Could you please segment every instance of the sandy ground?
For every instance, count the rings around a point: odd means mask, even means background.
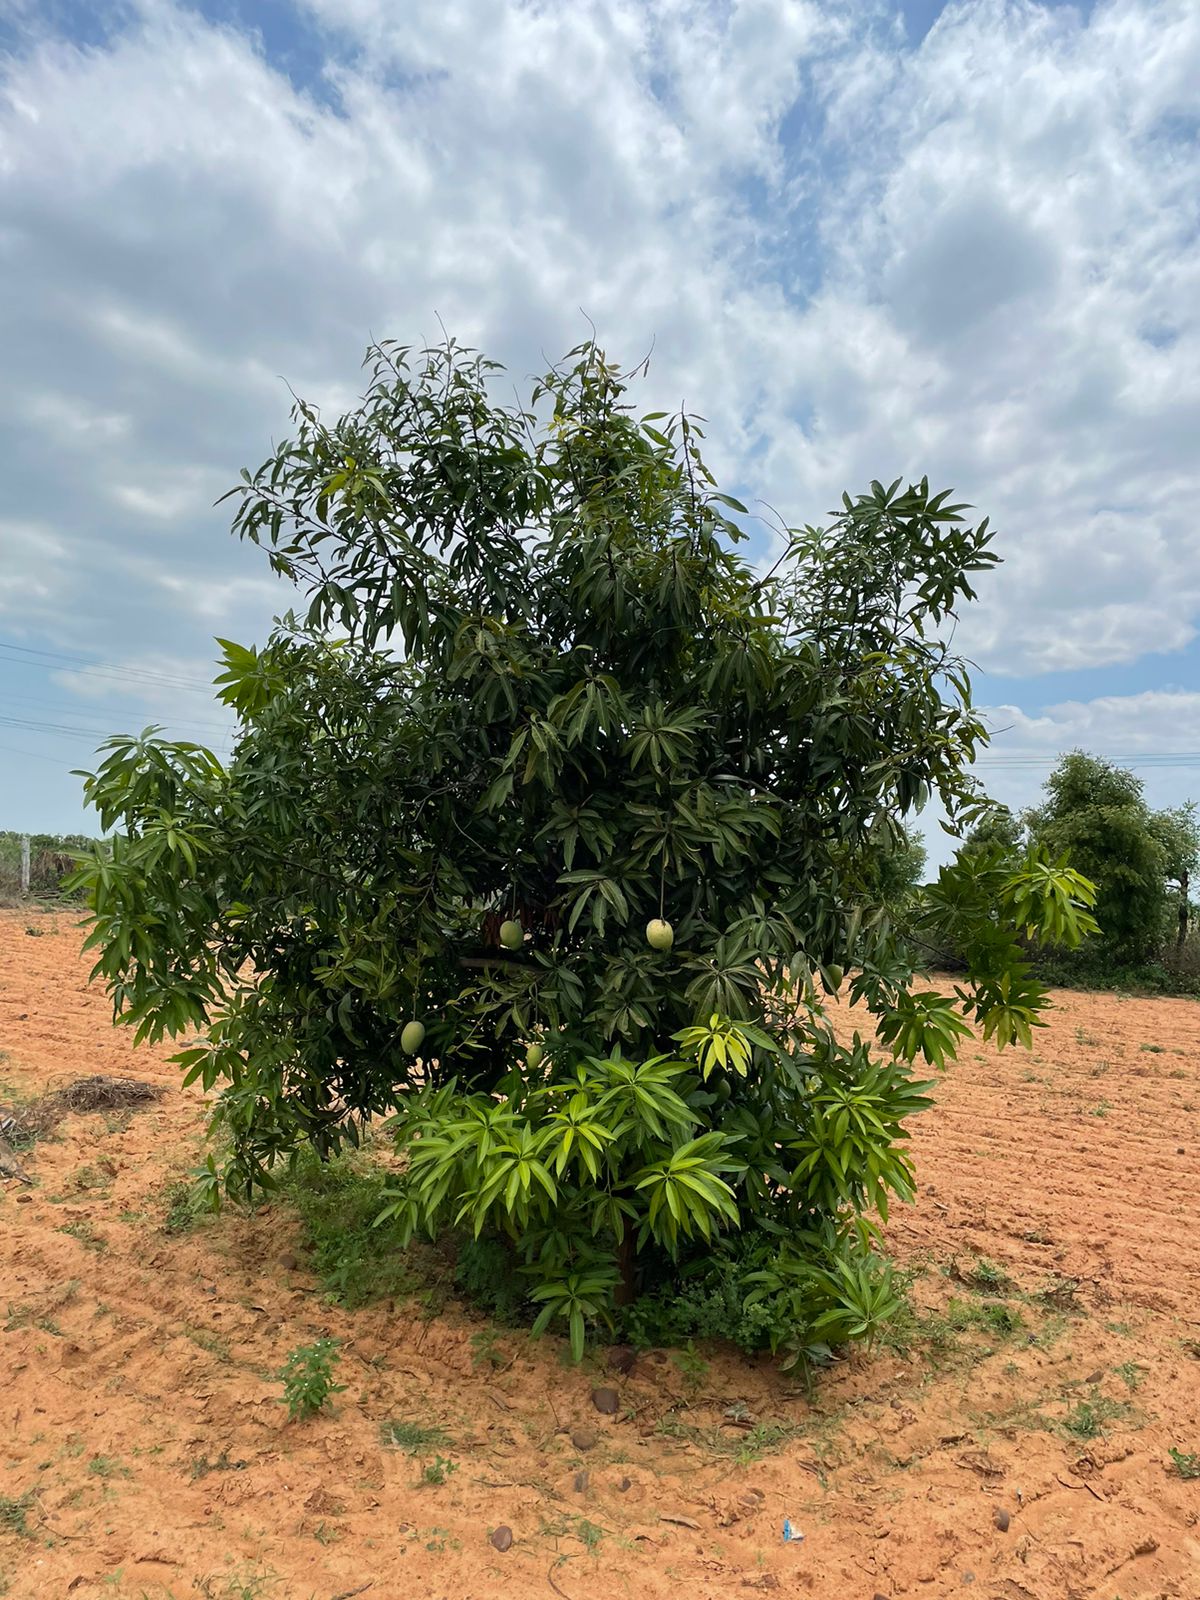
[[[726,1597],[758,1591],[839,1600],[971,1594],[989,1600],[1200,1600],[1200,1482],[1183,1478],[1168,1453],[1200,1454],[1200,1005],[1065,994],[1034,1055],[968,1047],[915,1133],[920,1199],[892,1218],[891,1247],[916,1273],[912,1297],[928,1323],[908,1349],[857,1357],[822,1377],[811,1400],[772,1367],[705,1350],[708,1369],[688,1375],[668,1352],[644,1354],[628,1377],[564,1364],[557,1343],[501,1334],[502,1369],[474,1365],[476,1321],[456,1306],[429,1321],[407,1303],[350,1313],[329,1306],[296,1258],[298,1224],[284,1206],[217,1220],[178,1238],[163,1232],[167,1185],[198,1160],[204,1109],[157,1050],[133,1051],[87,978],[69,918],[0,912],[0,1100],[48,1091],[87,1073],[132,1073],[168,1087],[160,1103],[129,1117],[71,1116],[24,1158],[37,1186],[0,1188],[0,1594],[25,1597],[421,1597]],[[274,1374],[290,1349],[324,1334],[343,1340],[342,1392],[332,1412],[289,1425]],[[393,1418],[445,1429],[446,1481],[421,1483],[423,1460],[380,1444],[380,1425]],[[749,1421],[787,1432],[779,1447],[756,1453]],[[618,1415],[600,1415],[591,1399],[597,1383],[620,1389]],[[999,1304],[1021,1319],[1010,1332],[982,1321]],[[488,1539],[503,1524],[514,1538],[503,1554]],[[785,1517],[806,1537],[783,1542]]]

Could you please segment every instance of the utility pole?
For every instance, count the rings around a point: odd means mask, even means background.
[[[20,877],[22,894],[28,894],[30,881],[30,837],[26,835],[21,838],[21,856]]]

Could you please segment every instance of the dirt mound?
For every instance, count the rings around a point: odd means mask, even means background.
[[[772,1367],[708,1349],[570,1366],[556,1342],[488,1327],[450,1299],[399,1298],[352,1312],[332,1303],[309,1269],[298,1219],[283,1203],[202,1221],[176,1210],[179,1182],[201,1153],[205,1105],[158,1049],[133,1051],[78,957],[79,933],[65,917],[37,941],[0,915],[0,1102],[54,1098],[81,1059],[105,1076],[173,1092],[80,1116],[72,1104],[35,1146],[34,1188],[0,1190],[0,1592],[15,1600],[63,1596],[407,1600],[551,1600],[725,1600],[761,1592],[818,1600],[969,1596],[990,1600],[1200,1600],[1200,1434],[1200,1220],[1195,1172],[1200,1139],[1200,1005],[1066,995],[1033,1055],[969,1045],[913,1131],[920,1198],[891,1217],[890,1246],[913,1272],[913,1323],[886,1347],[838,1365],[806,1392]],[[335,1404],[306,1423],[288,1423],[278,1372],[289,1351],[325,1336],[341,1341]],[[616,1391],[616,1411],[598,1409],[598,1391]]]

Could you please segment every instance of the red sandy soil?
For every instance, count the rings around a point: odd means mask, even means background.
[[[0,1497],[0,1595],[26,1597],[172,1596],[468,1600],[750,1595],[756,1591],[837,1600],[968,1595],[988,1600],[1200,1600],[1200,1482],[1181,1477],[1168,1452],[1200,1453],[1200,1005],[1064,993],[1033,1054],[968,1046],[914,1132],[920,1198],[892,1216],[890,1247],[916,1273],[912,1296],[923,1318],[1003,1299],[1023,1320],[1015,1332],[924,1327],[905,1349],[856,1356],[819,1379],[812,1397],[770,1366],[712,1350],[697,1383],[667,1351],[643,1354],[627,1378],[563,1363],[559,1342],[501,1332],[502,1369],[475,1366],[471,1341],[482,1325],[455,1304],[431,1320],[405,1301],[350,1313],[329,1305],[302,1265],[298,1221],[282,1203],[248,1217],[228,1213],[183,1236],[163,1233],[167,1186],[199,1161],[205,1110],[160,1050],[134,1050],[87,974],[70,917],[0,912],[0,1102],[44,1093],[91,1073],[132,1074],[165,1086],[161,1102],[127,1116],[73,1115],[22,1157],[36,1186],[0,1185]],[[324,1335],[343,1340],[342,1392],[329,1412],[289,1425],[275,1374],[290,1349]],[[444,1428],[453,1469],[442,1484],[418,1484],[423,1460],[380,1444],[380,1423],[398,1418]],[[726,1412],[788,1431],[782,1445],[755,1455]],[[598,1414],[591,1389],[607,1382],[621,1390],[617,1416]],[[1012,1281],[981,1294],[979,1257]],[[4,1508],[26,1496],[23,1535]],[[488,1541],[501,1524],[514,1536],[506,1554]],[[806,1537],[783,1542],[785,1517]]]

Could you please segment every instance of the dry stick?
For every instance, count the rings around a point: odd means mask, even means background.
[[[331,1600],[352,1600],[352,1597],[357,1596],[373,1586],[373,1580],[369,1580],[368,1582],[354,1589],[343,1591],[338,1594],[331,1597]]]
[[[561,1557],[559,1561],[552,1562],[547,1575],[547,1580],[550,1586],[561,1598],[561,1600],[572,1600],[563,1589],[558,1585],[554,1578],[554,1570],[556,1565],[560,1564]]]

